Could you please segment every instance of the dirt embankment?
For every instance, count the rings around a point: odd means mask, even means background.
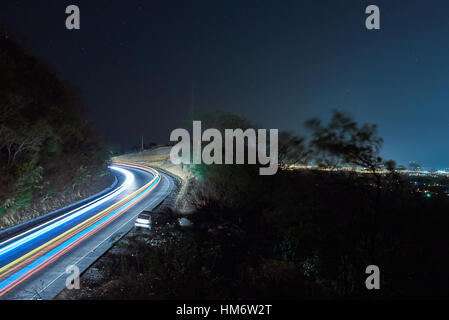
[[[111,186],[114,182],[114,176],[108,172],[103,174],[91,177],[82,183],[75,185],[64,183],[69,180],[64,177],[52,179],[51,185],[46,185],[40,193],[33,200],[28,207],[17,209],[9,209],[0,216],[0,231],[26,222],[49,213],[65,207],[94,195]]]

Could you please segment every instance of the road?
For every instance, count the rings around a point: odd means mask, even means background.
[[[22,300],[53,299],[66,285],[66,279],[72,274],[66,273],[68,267],[76,266],[81,273],[100,257],[117,241],[133,227],[135,218],[141,211],[146,209],[151,210],[163,201],[173,190],[174,182],[170,176],[149,168],[114,163],[110,168],[118,179],[118,185],[107,193],[69,210],[48,221],[41,222],[4,239],[0,240],[0,299],[11,300]]]

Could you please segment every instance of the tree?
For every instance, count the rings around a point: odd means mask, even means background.
[[[382,180],[381,169],[385,167],[393,169],[395,165],[391,160],[385,164],[379,154],[383,141],[383,139],[377,135],[377,126],[372,124],[365,124],[360,126],[350,117],[338,111],[333,111],[332,117],[328,125],[324,126],[319,119],[312,119],[306,122],[306,126],[312,131],[312,135],[311,146],[319,156],[324,156],[324,159],[330,158],[330,161],[339,165],[348,165],[370,170],[371,175],[358,181],[367,181],[366,185],[368,189],[374,181],[375,188],[373,197],[368,199],[373,201],[371,213],[369,219],[364,219],[366,223],[370,225],[370,232],[366,234],[370,240],[368,245],[370,254],[373,257],[375,250],[375,240],[379,227],[380,206],[382,187]],[[396,176],[392,170],[390,176]],[[362,197],[361,201],[365,202],[365,197]],[[366,197],[372,193],[367,192]],[[318,161],[323,161],[319,157]]]
[[[312,136],[311,145],[317,155],[332,159],[338,165],[348,165],[368,169],[379,181],[379,171],[383,165],[383,161],[379,154],[383,141],[383,139],[377,135],[377,126],[372,124],[365,124],[360,126],[350,117],[339,111],[334,110],[333,115],[328,125],[325,127],[319,119],[312,119],[306,122],[306,127],[312,131]],[[321,162],[322,158],[317,158]]]
[[[279,147],[278,151],[279,165],[282,169],[293,165],[304,164],[307,160],[311,152],[306,146],[304,137],[295,136],[292,132],[286,131],[282,131],[279,135]]]
[[[396,169],[396,162],[393,160],[388,160],[384,162],[385,169],[390,172],[394,172]]]
[[[0,127],[0,150],[5,149],[7,150],[7,167],[13,166],[18,158],[21,154],[27,151],[31,151],[38,152],[42,143],[46,138],[46,133],[39,124],[31,129],[25,130],[19,130],[21,129],[14,130],[4,125]]]
[[[107,156],[95,133],[91,129],[85,119],[80,94],[77,89],[65,81],[61,80],[57,73],[45,62],[31,55],[16,41],[11,38],[9,33],[0,24],[0,171],[0,204],[13,196],[19,199],[26,196],[29,200],[39,189],[33,188],[26,189],[19,186],[45,181],[46,186],[51,187],[53,178],[58,177],[59,181],[53,181],[56,186],[62,179],[67,178],[65,185],[70,185],[77,175],[80,165],[94,171],[106,168],[105,161]],[[28,180],[33,175],[42,179]]]

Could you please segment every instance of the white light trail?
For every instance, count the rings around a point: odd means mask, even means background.
[[[33,240],[42,235],[76,218],[85,213],[98,207],[122,193],[134,182],[134,175],[131,171],[115,166],[108,167],[125,175],[125,180],[119,188],[81,207],[73,210],[63,215],[27,231],[5,241],[0,244],[0,246],[6,243],[10,242],[27,234],[29,235],[0,249],[0,256],[14,249],[23,244]],[[41,230],[43,226],[47,226]],[[40,230],[33,232],[38,229]]]

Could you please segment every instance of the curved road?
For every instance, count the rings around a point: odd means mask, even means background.
[[[119,180],[116,188],[111,191],[75,208],[71,208],[52,220],[40,223],[0,241],[0,299],[53,299],[65,286],[66,280],[69,275],[66,271],[68,267],[75,266],[82,272],[86,269],[110,248],[117,241],[133,227],[136,216],[143,210],[151,210],[161,203],[172,191],[174,184],[173,179],[169,176],[150,168],[131,165],[114,163],[110,168]]]

